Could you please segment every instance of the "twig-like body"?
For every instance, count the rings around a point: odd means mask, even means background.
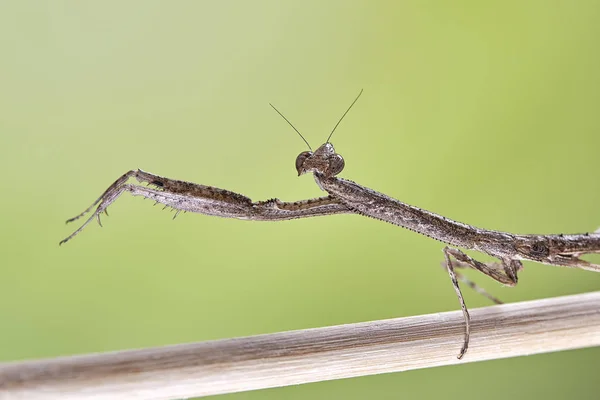
[[[293,202],[284,202],[277,199],[254,202],[244,195],[227,190],[209,186],[167,178],[140,170],[130,170],[118,179],[87,209],[67,222],[76,220],[91,212],[87,220],[60,244],[67,242],[79,233],[95,218],[100,224],[100,215],[124,192],[148,198],[177,210],[175,217],[181,210],[221,217],[260,221],[274,221],[346,213],[353,213],[374,218],[409,229],[451,245],[476,250],[497,258],[499,262],[480,262],[455,247],[444,246],[445,265],[460,303],[465,321],[464,339],[458,358],[464,355],[469,345],[470,327],[470,316],[458,283],[461,280],[494,301],[499,301],[455,270],[459,268],[470,268],[478,270],[504,285],[513,286],[518,282],[518,273],[523,267],[521,260],[529,260],[547,264],[600,272],[600,266],[578,257],[582,255],[600,253],[600,232],[564,235],[521,235],[484,229],[462,223],[405,203],[351,181],[335,177],[344,167],[343,157],[336,153],[332,144],[327,142],[314,152],[303,152],[297,157],[296,166],[299,175],[312,172],[318,185],[330,195],[323,197]],[[147,184],[153,187],[127,183],[133,176],[138,182]]]
[[[150,199],[176,210],[175,217],[181,210],[216,216],[249,220],[272,221],[346,213],[352,213],[373,218],[406,228],[448,244],[444,249],[445,265],[461,307],[465,323],[463,342],[458,358],[462,358],[468,349],[470,333],[470,316],[458,282],[462,281],[495,302],[500,302],[455,269],[462,268],[473,268],[508,286],[515,286],[518,282],[518,272],[523,269],[522,259],[551,265],[582,269],[600,272],[600,265],[590,263],[579,256],[600,253],[600,232],[578,234],[532,235],[520,235],[475,227],[405,203],[352,181],[336,177],[344,169],[345,161],[329,141],[334,131],[361,95],[362,90],[337,123],[325,143],[315,151],[304,151],[297,156],[295,165],[299,176],[308,173],[313,173],[315,181],[329,196],[293,202],[283,202],[277,199],[255,202],[241,194],[219,188],[167,178],[139,170],[130,170],[120,177],[88,209],[66,222],[77,220],[91,211],[87,221],[59,244],[67,242],[79,233],[95,218],[100,224],[100,214],[124,192]],[[498,262],[479,262],[455,246],[467,249],[476,250],[498,259]],[[131,177],[154,188],[127,183]],[[296,131],[308,145],[307,141],[285,116],[272,106]]]
[[[452,344],[462,336],[464,326],[461,311],[336,326],[157,348],[0,364],[0,399],[26,399],[33,400],[57,398],[66,399],[175,399],[235,392],[391,372],[540,353],[600,345],[600,292],[494,306],[472,310],[472,349],[462,361],[456,359]]]

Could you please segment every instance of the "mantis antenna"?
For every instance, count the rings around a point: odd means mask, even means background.
[[[357,101],[363,92],[363,90],[362,88],[358,95],[337,123],[334,127],[329,136],[327,139],[326,143],[329,143],[329,140],[336,129],[346,115]]]
[[[300,132],[296,129],[292,123],[272,104],[270,102],[269,104],[285,121],[294,129],[307,145],[312,152],[312,149],[310,145]]]

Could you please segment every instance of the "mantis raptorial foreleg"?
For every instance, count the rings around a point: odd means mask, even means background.
[[[249,198],[240,194],[219,188],[166,178],[137,169],[129,171],[116,180],[94,203],[83,212],[67,221],[72,222],[82,217],[97,206],[91,216],[85,221],[83,225],[59,243],[63,244],[81,232],[95,217],[100,224],[100,214],[124,192],[129,192],[135,196],[141,196],[173,208],[178,212],[185,211],[223,217],[240,219],[274,221],[343,213],[352,213],[352,211],[331,196],[292,202],[285,202],[275,199],[264,201],[254,202]],[[147,183],[155,188],[127,183],[133,176],[139,183]]]

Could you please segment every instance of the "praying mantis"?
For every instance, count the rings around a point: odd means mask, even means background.
[[[292,202],[286,202],[276,199],[255,202],[242,194],[219,188],[167,178],[137,169],[128,171],[120,177],[85,211],[66,221],[72,222],[91,212],[91,216],[76,230],[59,244],[65,243],[78,234],[95,218],[100,225],[100,215],[124,192],[150,199],[176,210],[175,216],[182,211],[229,218],[258,221],[277,221],[338,214],[357,214],[390,223],[443,242],[444,266],[448,273],[460,304],[465,322],[464,340],[458,358],[462,358],[468,349],[470,334],[470,316],[459,286],[459,280],[482,293],[496,303],[500,302],[455,270],[468,267],[477,270],[506,286],[515,286],[518,281],[518,272],[523,269],[522,261],[527,260],[549,265],[568,267],[600,272],[600,266],[581,259],[581,255],[600,254],[600,231],[579,234],[523,235],[478,228],[405,203],[352,181],[338,177],[345,165],[343,157],[337,153],[330,139],[337,127],[362,94],[362,90],[335,125],[326,142],[314,151],[302,135],[283,114],[271,105],[300,136],[308,146],[311,151],[304,151],[297,156],[295,164],[298,176],[312,173],[317,184],[328,196]],[[459,248],[477,251],[496,258],[498,262],[481,262],[466,254]],[[148,186],[129,183],[130,177]]]

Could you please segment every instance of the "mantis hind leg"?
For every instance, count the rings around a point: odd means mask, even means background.
[[[456,276],[458,281],[466,285],[478,293],[487,298],[491,301],[496,304],[503,304],[503,301],[502,301],[488,292],[488,291],[477,284],[459,272],[455,271]],[[455,260],[453,266],[455,269],[460,268],[471,268],[470,265]],[[446,270],[446,262],[442,262],[442,266]]]
[[[458,283],[459,279],[496,303],[502,303],[497,299],[490,295],[484,290],[468,279],[455,271],[455,268],[472,268],[480,271],[505,285],[514,286],[518,282],[517,271],[522,268],[522,264],[517,260],[512,260],[508,261],[503,260],[499,263],[484,263],[477,261],[460,250],[446,246],[443,250],[445,258],[445,266],[452,282],[455,291],[459,300],[465,321],[465,329],[463,345],[457,357],[461,359],[467,351],[470,338],[470,315]],[[454,265],[451,258],[457,260]]]

